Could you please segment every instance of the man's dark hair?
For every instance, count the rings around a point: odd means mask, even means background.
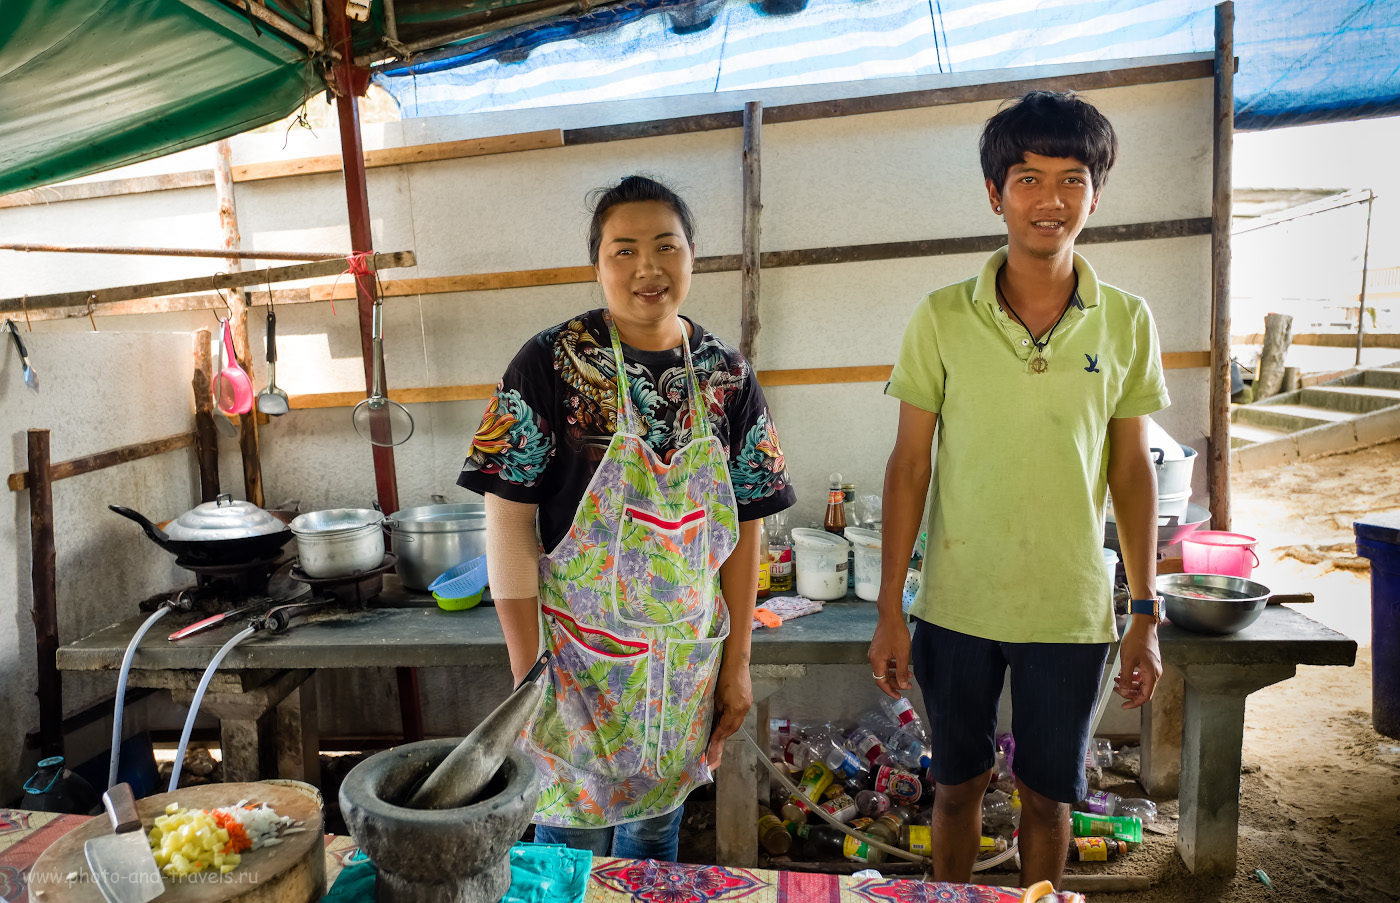
[[[655,179],[640,175],[633,175],[625,178],[615,186],[596,189],[589,194],[588,205],[591,211],[588,239],[590,262],[596,266],[598,262],[604,222],[607,214],[613,207],[626,203],[653,201],[665,204],[679,217],[687,243],[693,243],[694,228],[692,212],[684,200],[672,190]]]
[[[1004,107],[986,122],[980,141],[980,156],[983,175],[1000,189],[1004,188],[1010,167],[1024,162],[1026,152],[1048,157],[1073,157],[1084,163],[1089,168],[1093,192],[1097,194],[1104,184],[1117,155],[1117,139],[1112,125],[1100,111],[1071,92],[1033,91]]]

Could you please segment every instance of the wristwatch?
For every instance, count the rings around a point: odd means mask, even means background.
[[[1129,613],[1133,615],[1150,615],[1156,622],[1160,623],[1162,619],[1162,601],[1160,596],[1155,596],[1147,599],[1132,599],[1129,603]]]

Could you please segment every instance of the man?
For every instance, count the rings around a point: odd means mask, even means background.
[[[1016,775],[1022,803],[1019,839],[1023,885],[1060,878],[1070,840],[1070,805],[1086,795],[1084,762],[1102,669],[1116,635],[1109,583],[1101,554],[1106,489],[1111,493],[1133,605],[1115,688],[1130,709],[1148,702],[1161,671],[1156,631],[1160,608],[1154,592],[1157,487],[1146,441],[1146,416],[1168,405],[1155,329],[1144,301],[1101,282],[1073,245],[1093,210],[1118,148],[1112,126],[1098,110],[1073,95],[1035,91],[994,115],[983,128],[981,158],[990,205],[1006,222],[1008,246],[992,255],[978,276],[928,294],[910,320],[887,392],[901,401],[897,438],[885,475],[883,565],[878,622],[868,656],[879,687],[892,696],[909,687],[910,658],[930,715],[936,792],[932,824],[934,873],[938,880],[968,882],[977,855],[982,800],[992,774],[997,704],[1007,669],[1011,672]],[[905,569],[927,497],[928,540],[921,589],[910,613],[917,622],[912,642],[900,608]],[[929,461],[937,425],[936,469]]]

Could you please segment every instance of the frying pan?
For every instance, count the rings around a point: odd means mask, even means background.
[[[165,551],[193,562],[212,564],[233,564],[272,557],[295,535],[289,530],[230,539],[194,540],[173,540],[152,521],[132,509],[116,505],[109,505],[110,510],[139,524],[149,538]]]

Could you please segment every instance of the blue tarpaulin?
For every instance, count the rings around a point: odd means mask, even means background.
[[[582,14],[504,31],[423,62],[381,69],[374,79],[393,94],[406,118],[773,87],[1145,57],[1214,51],[1214,3],[1209,0],[759,0],[630,0]],[[1235,0],[1236,128],[1245,130],[1400,114],[1400,0]]]

